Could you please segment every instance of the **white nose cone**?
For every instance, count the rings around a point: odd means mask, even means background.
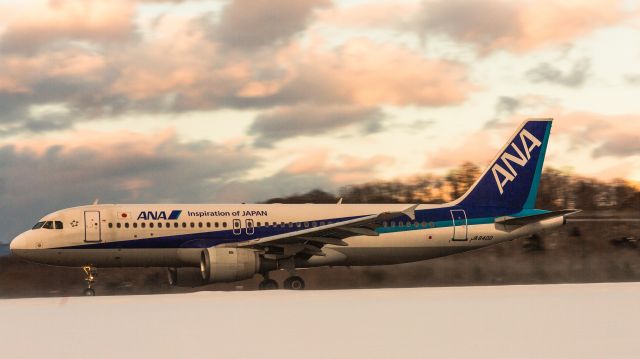
[[[21,234],[16,237],[10,242],[10,251],[15,254],[15,250],[27,249],[27,242],[24,234]]]

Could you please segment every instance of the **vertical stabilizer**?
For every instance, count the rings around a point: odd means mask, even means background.
[[[534,208],[552,123],[552,119],[528,119],[521,125],[478,180],[460,199],[456,200],[454,204],[464,207],[489,207],[502,208],[516,211]]]

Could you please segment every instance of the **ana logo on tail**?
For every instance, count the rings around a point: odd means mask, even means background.
[[[506,150],[496,162],[492,168],[492,172],[499,191],[501,195],[504,193],[504,187],[510,182],[514,181],[518,174],[512,164],[515,163],[521,167],[525,167],[531,158],[531,153],[536,147],[540,147],[542,142],[525,129],[523,129],[519,135],[521,142],[521,149],[516,145],[515,141],[511,143],[511,147],[516,152],[517,156],[509,153]],[[502,159],[503,166],[498,163]]]

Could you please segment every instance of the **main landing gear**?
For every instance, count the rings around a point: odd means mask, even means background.
[[[292,276],[284,280],[283,285],[285,289],[296,290],[301,290],[305,288],[305,282],[301,277],[297,276]],[[259,287],[260,290],[274,290],[279,288],[278,283],[274,280],[269,278],[268,273],[263,273],[264,280],[260,282]]]
[[[303,290],[305,287],[305,283],[303,279],[301,277],[297,276],[291,276],[284,281],[284,288],[294,290]]]
[[[97,269],[95,267],[87,266],[83,266],[82,268],[86,275],[85,280],[87,283],[87,288],[84,289],[83,294],[85,296],[95,296],[95,291],[92,287],[95,282],[95,277],[97,273]]]

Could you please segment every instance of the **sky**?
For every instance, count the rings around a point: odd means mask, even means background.
[[[0,224],[5,242],[47,213],[60,208],[92,203],[171,202],[215,203],[253,201],[320,188],[331,191],[346,185],[378,180],[401,179],[427,173],[442,174],[468,160],[484,167],[520,123],[528,117],[553,117],[555,121],[546,164],[597,179],[640,181],[640,1],[590,0],[586,1],[420,0],[416,1],[244,0],[212,1],[94,0],[0,1]]]

